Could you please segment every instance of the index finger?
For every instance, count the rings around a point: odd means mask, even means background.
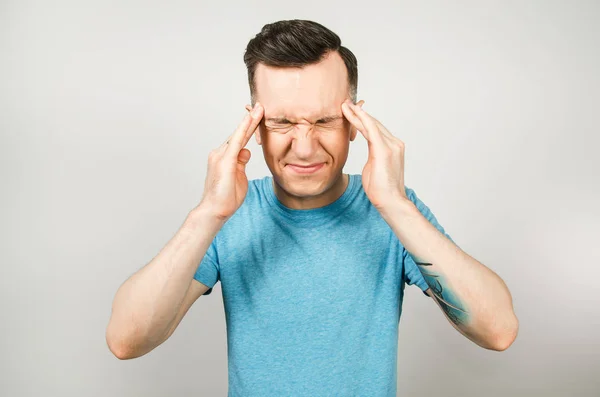
[[[258,125],[263,115],[263,106],[257,102],[252,112],[248,114],[230,139],[225,154],[237,158],[240,151],[248,142]]]
[[[369,141],[367,134],[368,134],[364,127],[362,123],[355,114],[355,113],[350,107],[348,102],[343,102],[341,106],[344,115],[356,129],[360,131],[363,136]]]
[[[376,145],[383,145],[383,139],[382,133],[379,129],[371,116],[367,113],[360,107],[356,105],[352,104],[348,106],[353,110],[355,115],[365,127],[368,133],[368,140]]]

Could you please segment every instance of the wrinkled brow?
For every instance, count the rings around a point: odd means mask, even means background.
[[[334,115],[328,115],[330,116],[325,116],[317,120],[317,122],[324,123],[330,122],[338,120],[342,118],[342,116]],[[274,117],[270,118],[267,118],[266,121],[275,123],[282,124],[292,123],[287,118],[283,117]]]

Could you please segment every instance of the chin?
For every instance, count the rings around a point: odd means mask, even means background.
[[[276,179],[276,182],[289,194],[298,197],[311,197],[320,195],[329,189],[335,182],[330,172],[330,164],[326,163],[321,169],[312,174],[300,174],[288,169],[283,169]]]
[[[297,197],[302,197],[302,198],[318,196],[323,193],[327,190],[327,184],[318,184],[314,182],[307,182],[283,181],[282,187],[288,194]]]

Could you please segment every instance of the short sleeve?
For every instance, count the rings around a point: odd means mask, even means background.
[[[211,288],[202,295],[207,295],[211,293],[213,287],[220,278],[219,264],[216,246],[217,246],[216,239],[218,238],[215,236],[205,255],[201,261],[194,275],[194,279]]]
[[[426,296],[428,296],[425,292],[429,287],[422,275],[420,270],[406,249],[403,248],[404,277],[406,284],[410,285],[415,284],[421,289]],[[407,196],[413,203],[425,218],[435,227],[451,241],[458,246],[451,237],[439,223],[435,216],[428,206],[419,199],[413,189],[406,187],[406,192]]]
[[[415,284],[427,295],[425,292],[429,287],[421,273],[416,264],[412,258],[403,247],[403,256],[404,280],[406,284],[411,285]]]

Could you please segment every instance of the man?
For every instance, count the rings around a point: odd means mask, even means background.
[[[203,294],[210,294],[216,282],[221,281],[227,325],[229,396],[395,396],[398,327],[405,284],[415,284],[436,303],[452,325],[473,342],[487,349],[504,350],[515,340],[518,327],[509,290],[498,275],[460,249],[413,190],[404,185],[404,143],[361,108],[365,101],[356,102],[357,61],[335,33],[315,22],[294,20],[268,24],[249,42],[244,58],[248,71],[252,106],[246,107],[249,112],[234,133],[210,154],[203,198],[174,237],[152,261],[121,286],[115,298],[106,338],[112,352],[122,360],[143,355],[168,339],[191,305]],[[369,155],[361,175],[343,174],[349,146],[359,132],[368,141]],[[244,170],[252,154],[244,147],[254,134],[272,176],[248,181]]]

